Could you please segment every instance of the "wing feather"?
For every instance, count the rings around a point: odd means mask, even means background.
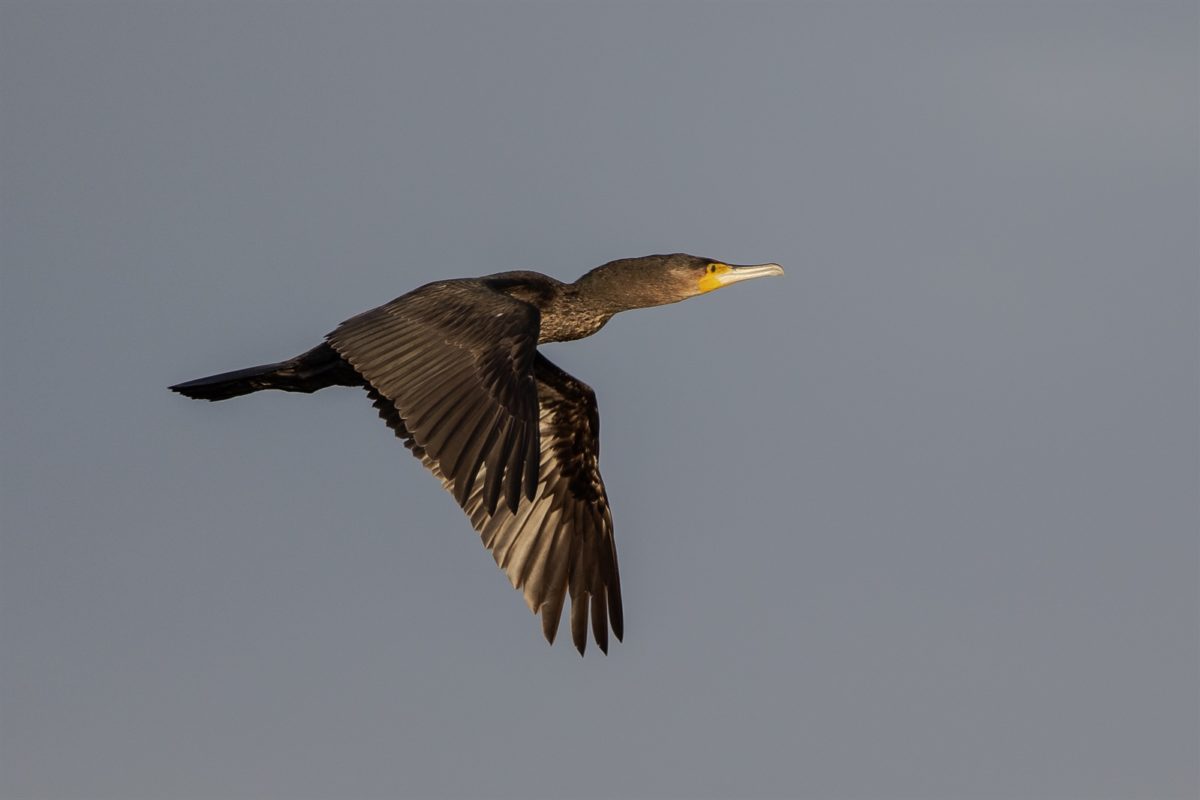
[[[571,637],[580,654],[585,651],[590,618],[591,633],[601,651],[607,652],[609,631],[619,640],[623,637],[623,613],[611,514],[598,465],[598,415],[593,391],[537,353],[533,365],[537,395],[538,424],[534,440],[541,445],[522,461],[522,436],[526,435],[501,408],[492,408],[489,414],[468,413],[444,418],[460,426],[451,438],[419,441],[395,404],[371,383],[367,388],[381,416],[462,506],[487,549],[535,614],[541,614],[544,638],[553,643],[568,593],[571,598]],[[532,497],[522,494],[515,507],[494,501],[511,484],[500,481],[518,469],[529,470],[531,462],[534,480],[530,483],[527,475],[520,483],[536,487]],[[445,462],[437,462],[426,447],[440,446]]]
[[[433,283],[345,322],[327,337],[331,346],[358,371],[378,396],[390,402],[409,437],[451,485],[457,498],[467,498],[481,466],[487,464],[490,479],[484,502],[492,513],[501,496],[514,511],[523,497],[532,499],[536,491],[536,471],[540,446],[536,383],[532,372],[541,316],[535,307],[497,291],[477,280]],[[498,441],[490,435],[499,426],[504,434]]]

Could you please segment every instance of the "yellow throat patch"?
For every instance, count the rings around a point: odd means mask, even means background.
[[[702,293],[711,291],[720,288],[723,284],[721,277],[733,269],[728,265],[723,263],[715,262],[707,265],[705,273],[700,278],[698,282],[699,288]]]

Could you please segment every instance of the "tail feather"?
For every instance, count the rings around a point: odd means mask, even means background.
[[[364,382],[360,375],[327,344],[323,344],[289,361],[257,366],[210,376],[170,386],[170,390],[194,399],[218,401],[267,389],[310,393],[332,385],[358,386]]]
[[[251,393],[268,388],[274,388],[274,380],[279,370],[285,367],[287,362],[258,366],[205,377],[170,386],[170,390],[191,398],[218,401]]]

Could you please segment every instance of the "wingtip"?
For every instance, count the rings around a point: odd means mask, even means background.
[[[583,594],[571,596],[571,608],[570,612],[572,640],[581,656],[585,653],[588,635],[588,611],[589,599],[584,592]]]
[[[543,635],[548,645],[553,645],[556,637],[556,630],[547,626],[543,619]]]

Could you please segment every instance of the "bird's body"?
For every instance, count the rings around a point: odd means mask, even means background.
[[[566,594],[570,593],[572,640],[581,653],[585,650],[589,611],[594,640],[607,653],[609,626],[619,640],[623,632],[623,614],[611,515],[599,469],[598,414],[593,391],[537,353],[537,344],[574,340],[594,334],[618,311],[678,301],[747,278],[783,273],[776,264],[739,267],[676,253],[610,262],[569,285],[536,272],[520,271],[431,283],[344,322],[317,347],[291,360],[177,384],[170,389],[197,399],[220,400],[265,389],[308,392],[335,385],[364,387],[384,420],[462,506],[495,559],[535,613],[541,613],[544,636],[553,643]]]
[[[582,296],[574,285],[563,283],[540,273],[527,271],[515,271],[495,274],[476,280],[489,288],[537,308],[540,316],[538,344],[569,341],[592,335],[607,323],[613,312],[595,306]]]

